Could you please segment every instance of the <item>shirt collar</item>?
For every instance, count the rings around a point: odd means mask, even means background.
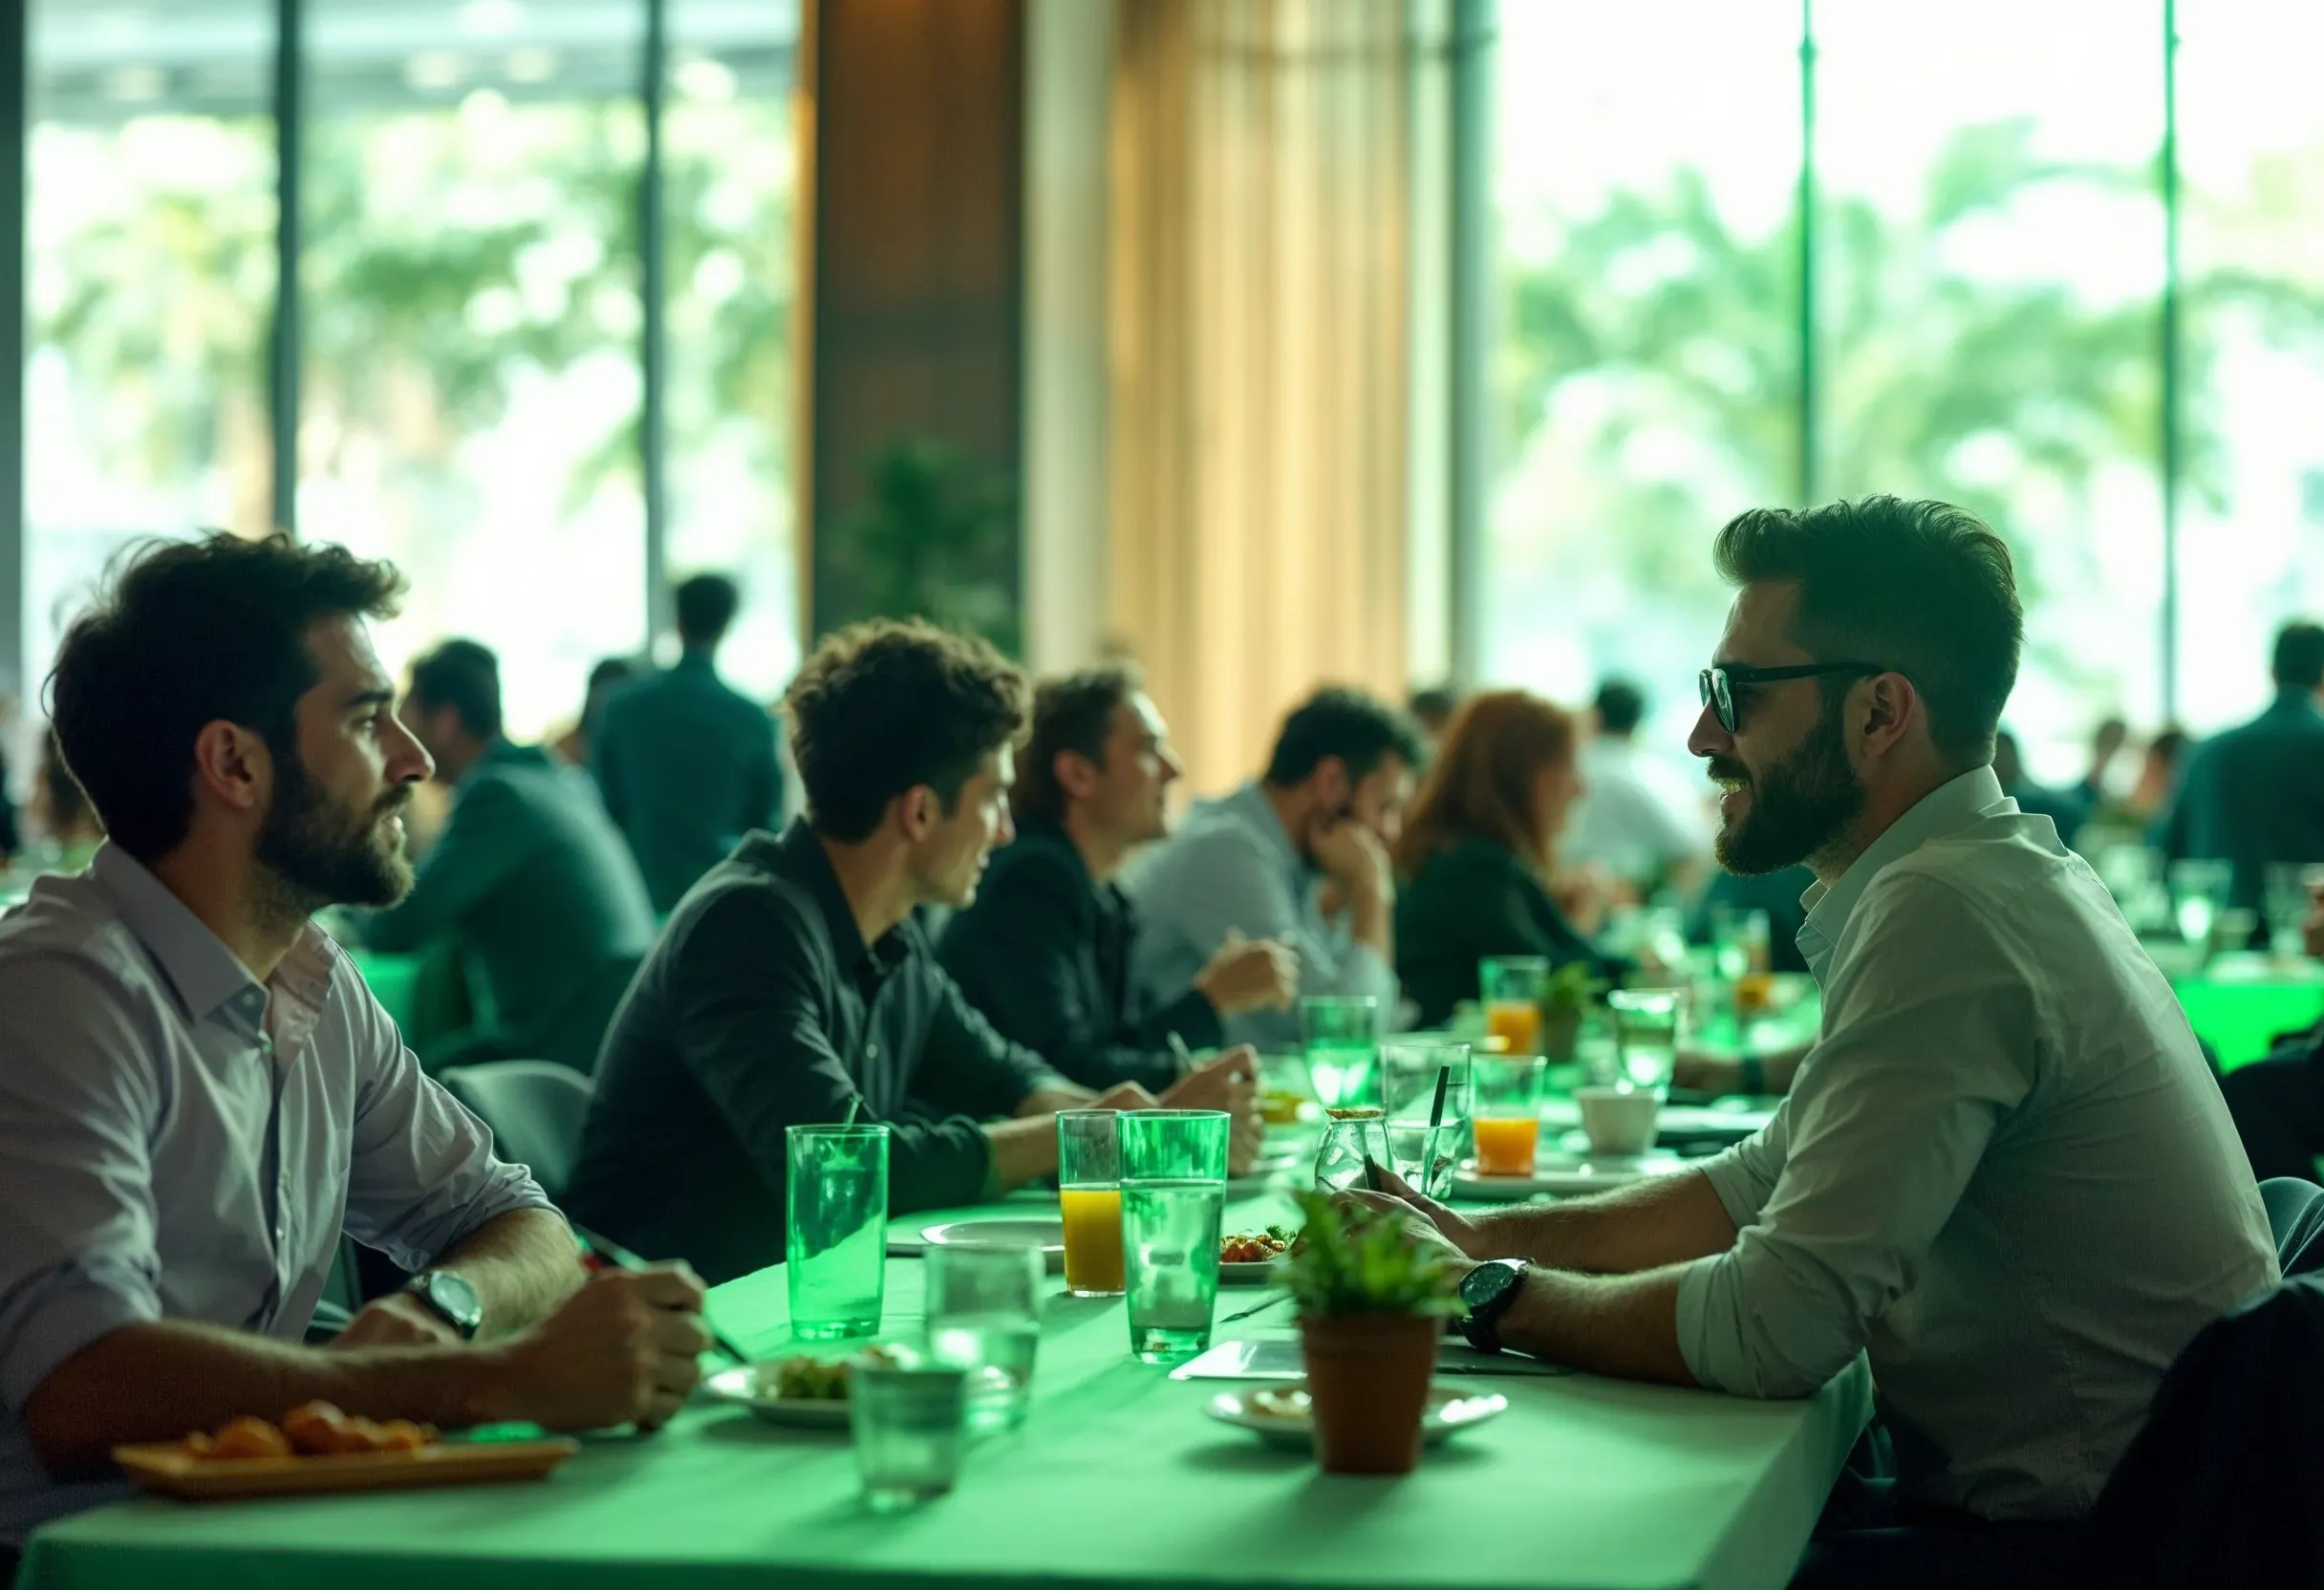
[[[773,869],[811,892],[822,911],[837,966],[843,974],[853,974],[869,955],[883,974],[898,965],[910,952],[901,927],[892,930],[873,945],[866,946],[852,907],[823,847],[805,818],[795,818],[768,848],[773,851]]]
[[[269,987],[262,986],[227,946],[162,883],[125,850],[109,842],[98,847],[91,870],[114,900],[120,916],[160,965],[190,1020],[202,1021],[233,1000],[256,1022],[268,1004]],[[337,954],[320,930],[309,924],[279,967],[271,983],[304,1008],[320,1008]]]
[[[2004,794],[1990,764],[1959,776],[1926,794],[1878,836],[1833,885],[1815,884],[1801,896],[1808,914],[1796,938],[1804,956],[1821,982],[1825,965],[1859,900],[1879,872],[1928,843],[1967,827],[2000,803],[2016,809]]]

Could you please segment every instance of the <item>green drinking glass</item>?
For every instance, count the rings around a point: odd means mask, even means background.
[[[886,1263],[890,1128],[884,1124],[795,1126],[787,1128],[786,1270],[792,1334],[804,1341],[837,1340],[873,1335],[879,1328],[883,1308]]]
[[[1196,1356],[1210,1345],[1218,1281],[1218,1253],[1232,1117],[1223,1111],[1154,1110],[1120,1113],[1122,1222],[1131,1351],[1144,1363],[1175,1364]]]

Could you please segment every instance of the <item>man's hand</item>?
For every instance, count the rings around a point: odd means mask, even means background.
[[[337,1349],[390,1346],[461,1345],[463,1340],[457,1328],[417,1296],[405,1291],[372,1300],[357,1313],[345,1330],[328,1345]]]
[[[1377,836],[1362,823],[1343,819],[1318,830],[1310,846],[1314,861],[1350,904],[1393,897],[1393,870],[1388,851]]]
[[[1378,1192],[1350,1191],[1336,1195],[1342,1201],[1355,1206],[1395,1213],[1405,1217],[1407,1232],[1420,1241],[1442,1244],[1463,1257],[1477,1260],[1505,1256],[1492,1252],[1492,1239],[1469,1220],[1409,1187],[1388,1167],[1374,1165]]]
[[[637,1272],[601,1272],[548,1319],[505,1345],[486,1350],[500,1355],[507,1378],[502,1402],[506,1416],[569,1431],[635,1423],[646,1429],[657,1428],[676,1413],[699,1379],[699,1357],[711,1343],[701,1317],[705,1288],[690,1268],[680,1261]]]
[[[1069,1107],[1096,1109],[1135,1110],[1159,1107],[1159,1102],[1142,1085],[1133,1082],[1126,1082],[1115,1085],[1094,1099]]]
[[[1194,980],[1193,988],[1204,995],[1222,1019],[1259,1009],[1285,1010],[1290,1007],[1299,986],[1300,963],[1297,951],[1275,940],[1247,940],[1233,933]]]
[[[1672,1086],[1722,1097],[1739,1091],[1742,1068],[1738,1058],[1684,1048],[1675,1057]]]
[[[1265,1125],[1258,1095],[1258,1056],[1250,1045],[1240,1045],[1197,1067],[1162,1095],[1160,1103],[1163,1107],[1225,1110],[1233,1117],[1229,1154],[1229,1175],[1247,1175],[1257,1161],[1263,1143]]]

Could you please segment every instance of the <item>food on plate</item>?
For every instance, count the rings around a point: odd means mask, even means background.
[[[803,1355],[782,1361],[774,1365],[777,1397],[787,1400],[821,1401],[844,1401],[848,1399],[848,1360],[828,1361]],[[889,1366],[896,1362],[893,1354],[879,1347],[869,1347],[857,1356],[878,1366]]]
[[[1296,1241],[1298,1234],[1280,1226],[1271,1226],[1259,1234],[1232,1234],[1221,1238],[1219,1255],[1221,1263],[1264,1263],[1282,1257]]]
[[[280,1426],[248,1415],[232,1421],[215,1433],[194,1431],[182,1443],[186,1454],[202,1462],[362,1454],[385,1451],[417,1451],[439,1441],[436,1428],[400,1419],[379,1424],[365,1418],[352,1418],[329,1402],[310,1402],[285,1415]]]

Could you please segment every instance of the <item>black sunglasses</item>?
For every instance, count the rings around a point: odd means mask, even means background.
[[[1811,677],[1847,674],[1874,675],[1892,671],[1883,664],[1843,661],[1757,669],[1740,665],[1715,666],[1702,670],[1698,677],[1701,702],[1713,708],[1718,722],[1730,735],[1738,731],[1737,693],[1753,686]]]

